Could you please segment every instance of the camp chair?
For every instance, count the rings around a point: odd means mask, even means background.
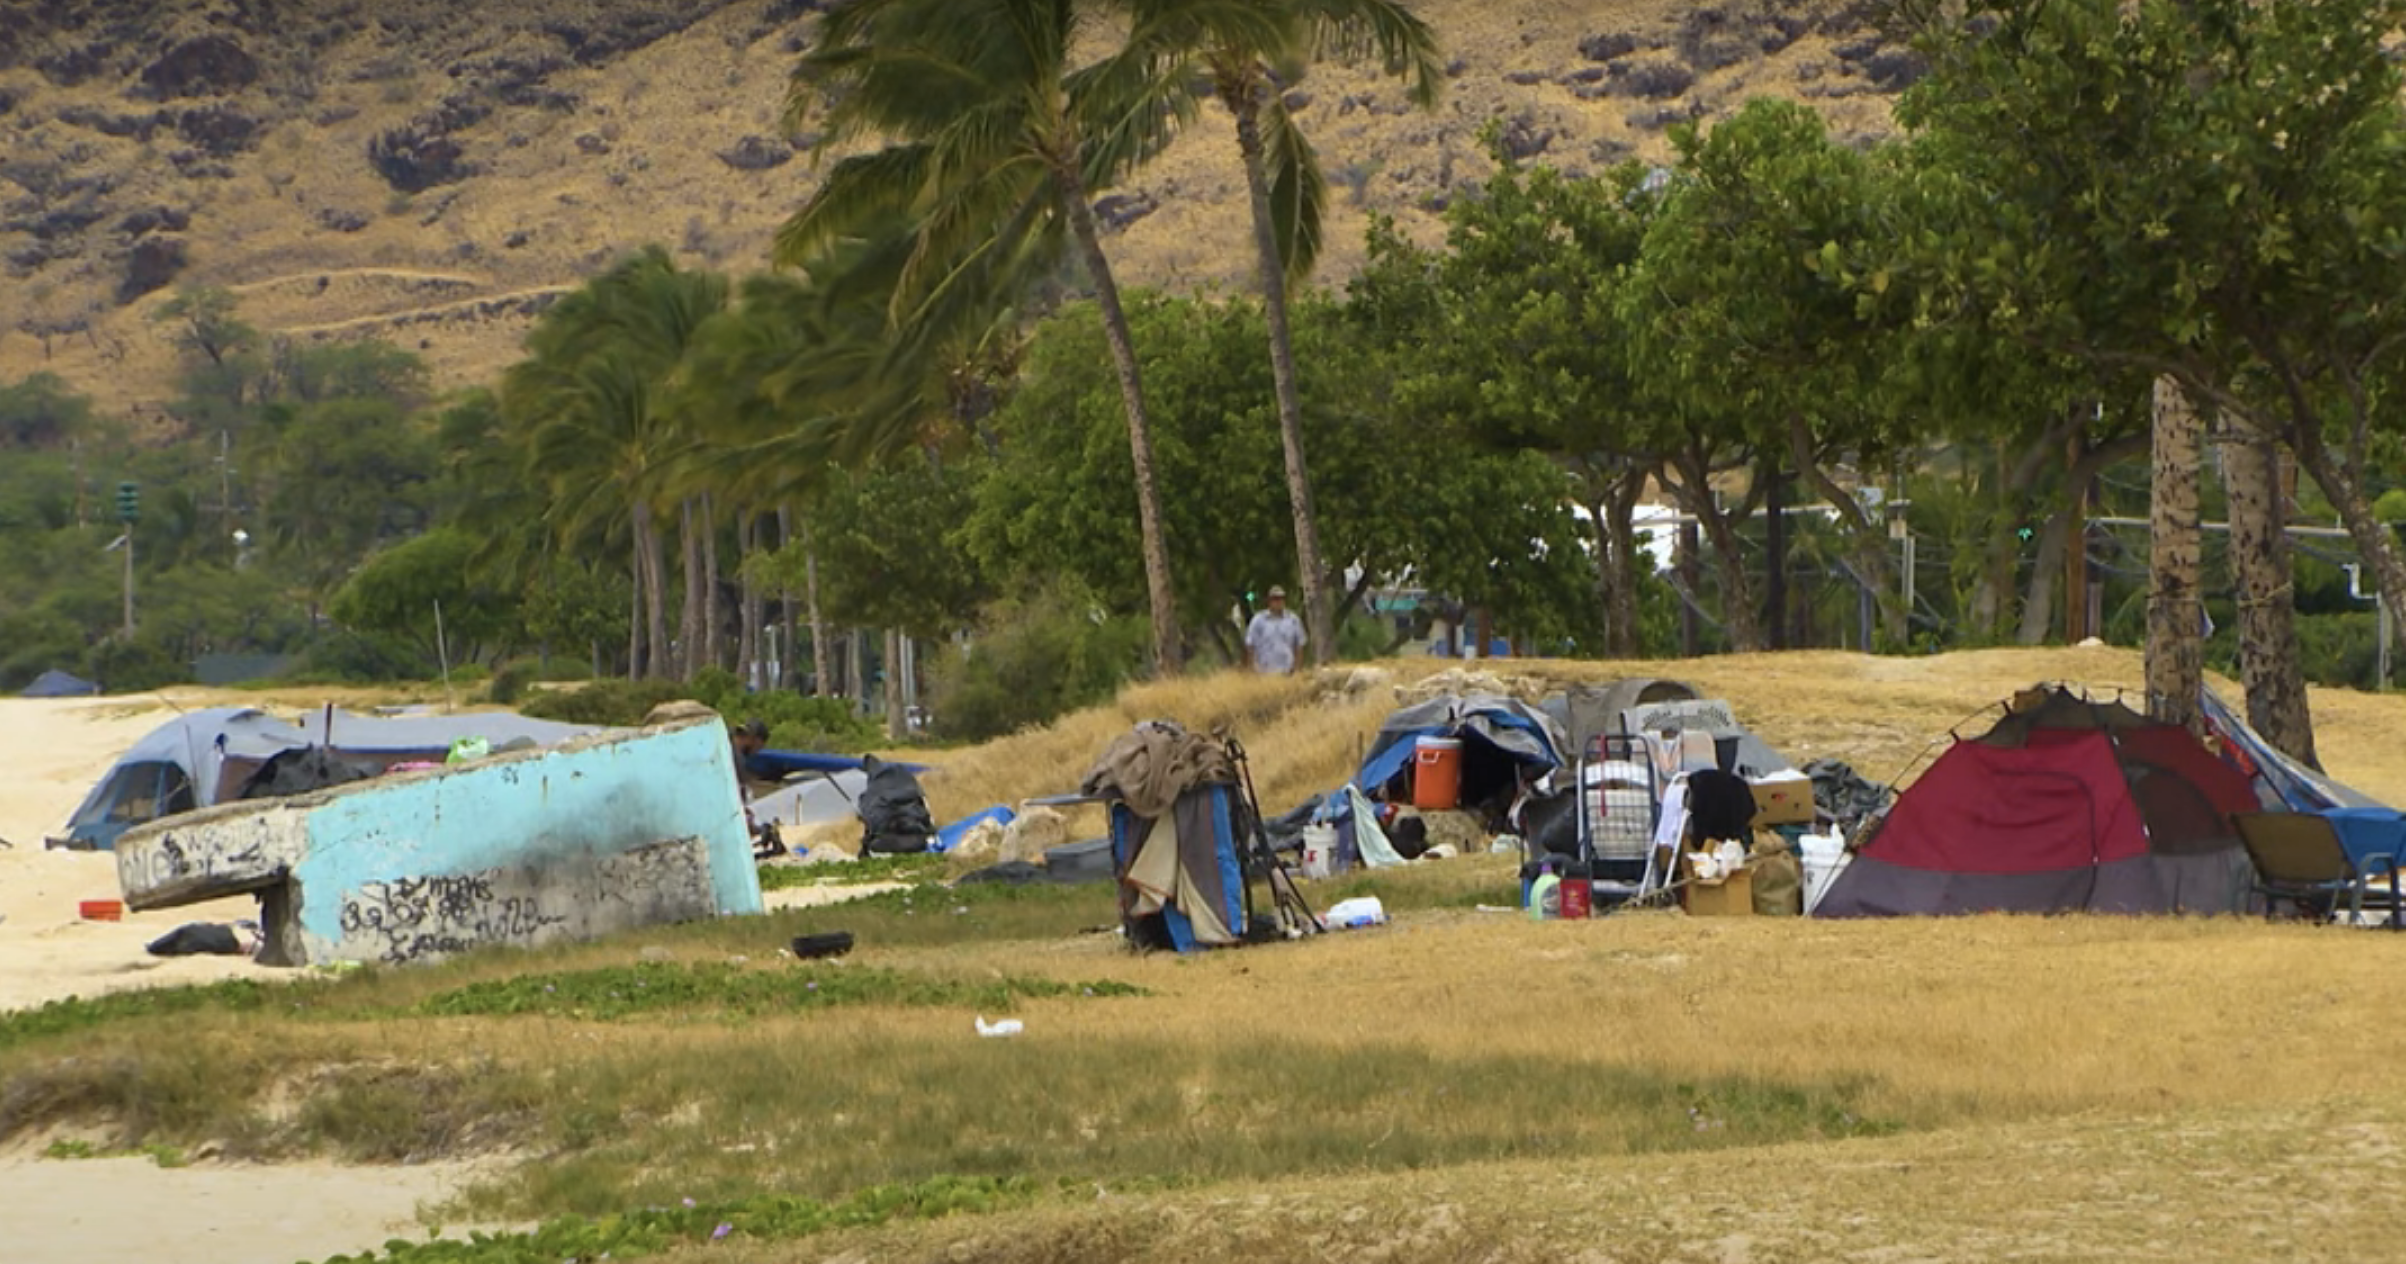
[[[2236,813],[2231,820],[2257,872],[2254,891],[2266,898],[2268,918],[2284,900],[2298,912],[2320,921],[2335,920],[2340,899],[2345,898],[2351,924],[2360,923],[2368,898],[2376,911],[2386,911],[2391,930],[2404,929],[2398,857],[2384,852],[2355,857],[2345,847],[2329,819],[2316,814],[2288,812]],[[2385,887],[2374,885],[2386,877]]]

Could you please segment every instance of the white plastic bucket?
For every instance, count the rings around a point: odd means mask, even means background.
[[[1843,835],[1806,833],[1798,837],[1798,849],[1802,878],[1803,914],[1810,916],[1836,878],[1844,869],[1851,858],[1845,849]]]
[[[1337,831],[1332,824],[1309,824],[1302,830],[1302,850],[1301,875],[1308,879],[1328,878],[1334,871],[1334,858],[1337,845]]]

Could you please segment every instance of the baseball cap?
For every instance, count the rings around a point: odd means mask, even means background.
[[[1274,585],[1268,591],[1267,596],[1271,598],[1282,598],[1286,596],[1286,590],[1281,586]]]

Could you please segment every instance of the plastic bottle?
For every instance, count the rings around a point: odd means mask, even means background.
[[[1528,910],[1532,920],[1546,920],[1560,916],[1560,896],[1562,881],[1560,875],[1549,869],[1534,881],[1531,891]]]

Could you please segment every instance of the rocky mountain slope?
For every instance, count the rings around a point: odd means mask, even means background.
[[[439,0],[0,0],[0,381],[48,369],[124,413],[154,414],[170,391],[171,350],[148,314],[184,281],[230,287],[250,323],[298,339],[383,335],[426,356],[444,387],[483,380],[516,355],[519,335],[549,299],[627,249],[657,240],[691,262],[740,272],[764,265],[770,236],[814,181],[809,136],[781,132],[782,87],[820,0],[520,0],[492,7]],[[1417,111],[1368,71],[1324,66],[1292,91],[1336,188],[1339,213],[1321,280],[1337,282],[1358,262],[1364,216],[1382,211],[1427,234],[1447,197],[1488,170],[1477,135],[1493,119],[1514,151],[1575,170],[1667,154],[1670,122],[1724,112],[1753,95],[1796,96],[1821,110],[1838,136],[1865,143],[1889,130],[1889,98],[1920,73],[1917,60],[1872,29],[1869,4],[1839,0],[1739,0],[1693,7],[1660,0],[1424,0],[1450,58],[1448,95],[1435,112]],[[1102,201],[1127,280],[1157,286],[1243,285],[1248,257],[1235,149],[1225,119],[1211,115],[1137,182]]]

